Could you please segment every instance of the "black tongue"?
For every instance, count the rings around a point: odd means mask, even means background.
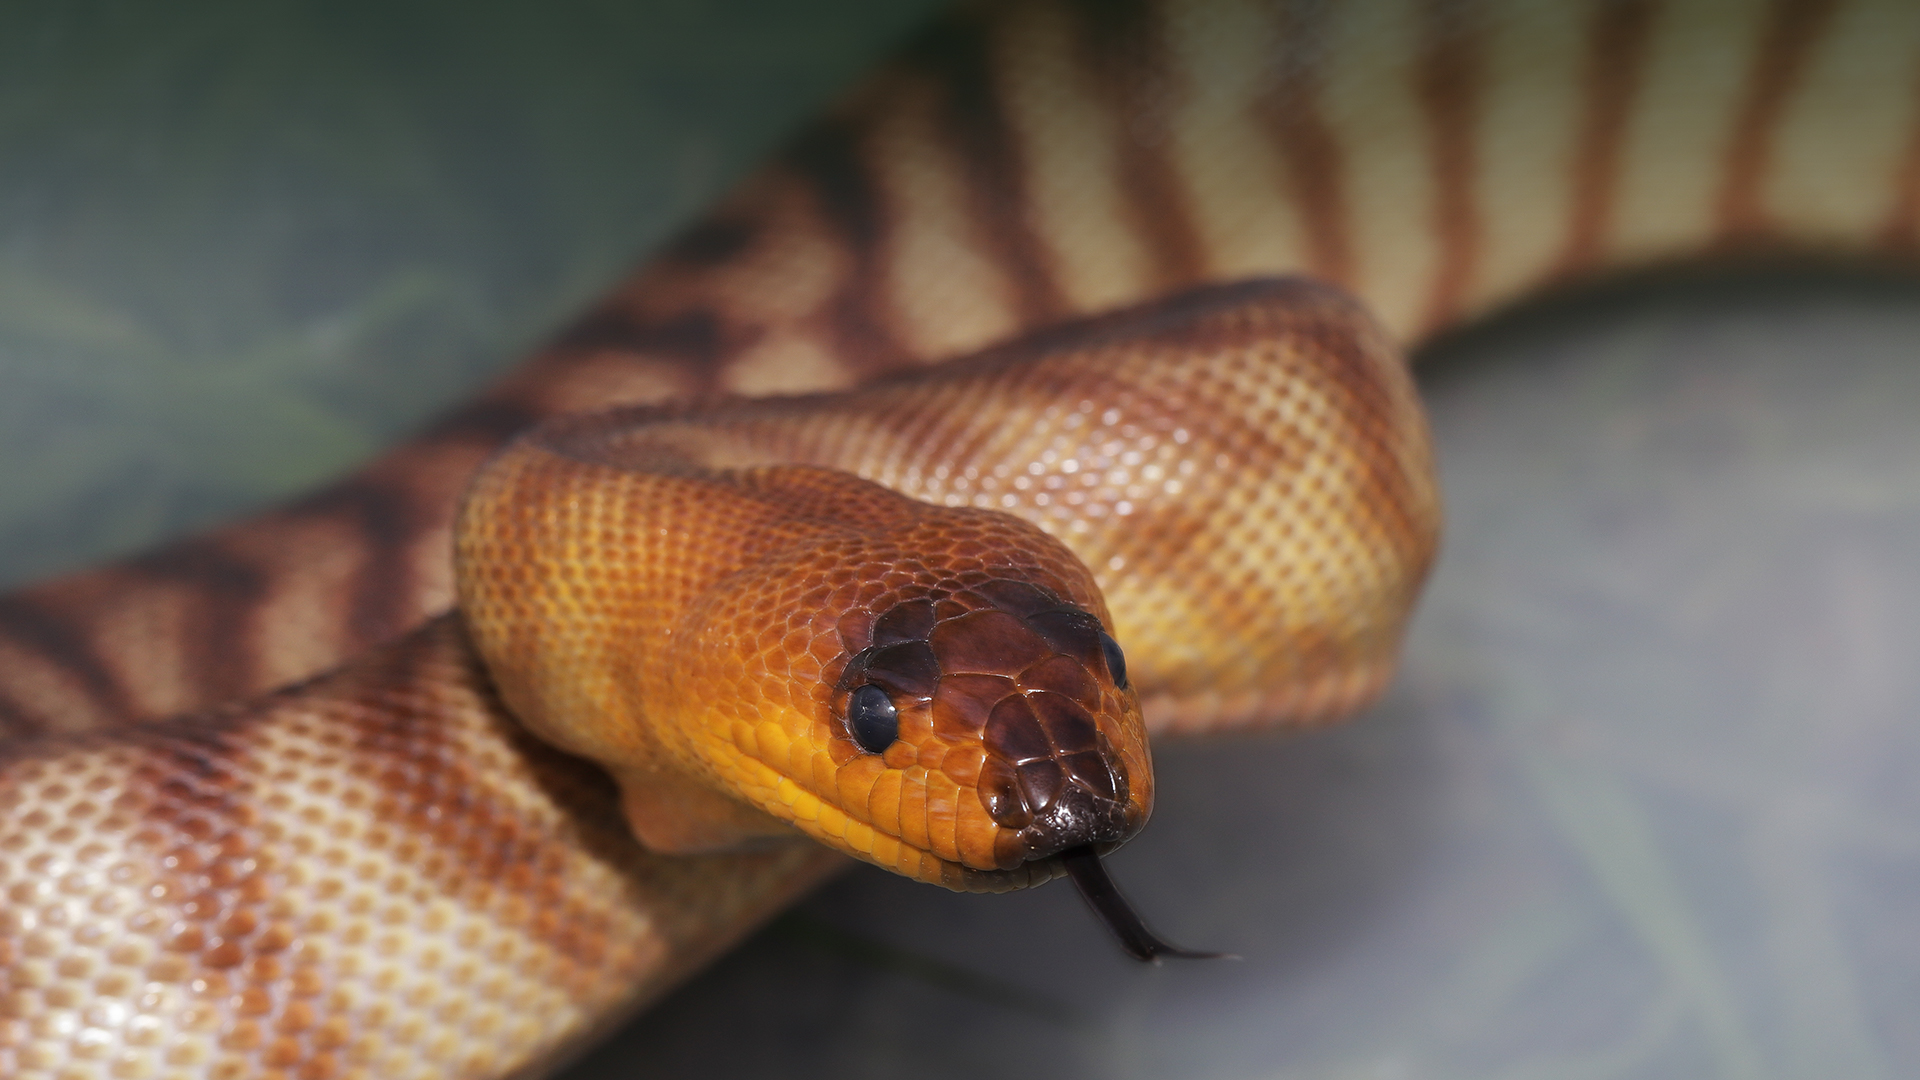
[[[1168,944],[1148,929],[1117,888],[1090,844],[1062,851],[1060,857],[1080,893],[1099,919],[1112,931],[1127,954],[1139,961],[1157,963],[1164,957],[1191,959],[1217,959],[1234,958],[1230,954],[1187,950]]]

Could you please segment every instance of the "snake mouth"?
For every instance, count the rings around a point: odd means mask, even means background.
[[[1092,850],[1095,845],[1116,846],[1138,831],[1137,815],[1131,812],[1125,774],[1109,767],[1103,759],[1094,761],[1099,773],[1090,777],[1079,774],[1085,769],[1068,772],[1048,801],[1026,826],[1018,829],[1014,834],[1028,861],[1039,860],[1078,848]]]

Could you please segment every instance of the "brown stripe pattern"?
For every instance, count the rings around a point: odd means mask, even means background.
[[[1625,137],[1640,88],[1658,0],[1613,0],[1596,5],[1588,36],[1590,45],[1582,78],[1583,104],[1580,135],[1569,181],[1572,188],[1569,229],[1562,263],[1571,272],[1583,271],[1597,261],[1614,213],[1613,192],[1618,182]]]
[[[0,756],[0,978],[7,996],[0,1022],[0,1074],[11,1076],[481,1077],[507,1062],[555,1055],[602,1015],[647,998],[838,864],[838,857],[800,842],[740,857],[664,858],[641,851],[620,827],[612,784],[588,766],[537,744],[499,710],[454,621],[446,619],[334,676],[243,710],[116,735],[16,742]],[[118,999],[130,1004],[138,1022],[89,1021],[105,1041],[94,1049],[59,1034],[58,1016]]]
[[[1421,9],[1421,52],[1417,75],[1419,98],[1431,132],[1434,194],[1432,228],[1439,242],[1440,259],[1430,291],[1424,323],[1431,328],[1451,324],[1479,266],[1481,236],[1479,210],[1473,199],[1476,165],[1473,125],[1478,109],[1482,74],[1479,50],[1478,6],[1469,0],[1426,0]]]
[[[1773,137],[1785,109],[1836,13],[1839,0],[1774,0],[1769,6],[1764,33],[1734,127],[1733,139],[1724,161],[1718,215],[1723,243],[1766,242],[1768,221],[1761,194],[1772,163]]]
[[[445,535],[451,504],[470,470],[504,434],[542,416],[591,405],[838,386],[868,375],[939,358],[917,352],[889,296],[951,297],[955,310],[1004,311],[1010,322],[950,323],[939,339],[980,344],[1075,313],[1054,254],[1041,239],[1037,159],[1018,133],[1051,106],[1049,86],[1007,81],[1009,60],[1043,47],[1019,36],[1030,25],[1064,26],[1063,56],[1028,66],[1085,82],[1110,118],[1120,213],[1150,265],[1122,301],[1143,299],[1204,281],[1216,261],[1192,223],[1203,211],[1181,177],[1210,163],[1179,160],[1166,133],[1202,82],[1222,75],[1204,64],[1181,68],[1163,44],[1170,26],[1213,18],[1209,1],[1135,0],[1119,5],[1057,1],[968,11],[933,26],[845,107],[800,137],[759,177],[479,403],[342,485],[291,509],[120,565],[0,598],[0,731],[78,730],[167,715],[300,678],[404,630],[446,603]],[[1251,198],[1293,208],[1300,236],[1275,240],[1263,272],[1307,271],[1358,290],[1400,334],[1434,332],[1507,296],[1486,294],[1475,278],[1486,262],[1482,183],[1504,165],[1480,158],[1475,129],[1500,102],[1534,87],[1484,84],[1484,39],[1515,0],[1420,0],[1410,54],[1348,55],[1368,35],[1332,29],[1387,17],[1368,1],[1285,0],[1259,16],[1272,47],[1240,106],[1270,141],[1279,172],[1235,178]],[[1684,24],[1689,0],[1594,0],[1586,5],[1590,60],[1582,72],[1537,72],[1537,78],[1577,80],[1582,110],[1564,121],[1579,137],[1564,175],[1539,175],[1540,188],[1566,185],[1566,221],[1559,255],[1538,265],[1535,283],[1591,274],[1606,260],[1667,261],[1723,243],[1791,249],[1764,202],[1776,131],[1846,0],[1767,0],[1732,12],[1759,32],[1728,24],[1718,40],[1757,40],[1720,155],[1703,142],[1695,164],[1637,159],[1636,133],[1669,106],[1646,95],[1646,69],[1664,27]],[[1424,128],[1425,233],[1437,254],[1430,276],[1405,298],[1381,275],[1394,253],[1357,246],[1352,224],[1378,212],[1360,201],[1353,151],[1379,139],[1367,115],[1327,110],[1328,71],[1363,66],[1384,90],[1403,92]],[[978,297],[931,265],[886,259],[909,201],[884,181],[898,88],[911,84],[933,95],[937,139],[962,166],[953,220],[969,223],[975,255],[997,276]],[[1622,187],[1654,167],[1719,177],[1710,218],[1680,221],[1637,250],[1616,251]],[[1857,239],[1860,249],[1910,250],[1913,176],[1902,175],[1880,231]],[[1911,112],[1911,97],[1890,93],[1888,107]]]
[[[1908,142],[1903,152],[1894,185],[1895,197],[1893,206],[1881,230],[1881,244],[1887,250],[1905,258],[1920,255],[1920,108],[1916,108]],[[1920,73],[1914,79],[1910,93],[1915,101],[1920,101]]]
[[[1306,237],[1304,269],[1323,280],[1347,286],[1353,278],[1353,261],[1347,223],[1349,214],[1342,148],[1319,105],[1326,0],[1284,0],[1277,12],[1275,63],[1269,81],[1253,104],[1269,126],[1286,173],[1279,179],[1285,196],[1298,205]]]
[[[1115,2],[1080,0],[1074,6],[1083,64],[1092,72],[1102,100],[1118,119],[1115,160],[1128,228],[1141,237],[1151,264],[1150,288],[1157,292],[1179,289],[1203,278],[1207,262],[1205,249],[1192,223],[1187,199],[1168,154],[1173,109],[1182,92],[1179,80],[1188,74],[1172,70],[1158,19],[1163,15],[1146,0]]]

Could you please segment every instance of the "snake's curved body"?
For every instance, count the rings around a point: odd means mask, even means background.
[[[612,785],[509,724],[456,621],[419,625],[453,599],[450,529],[459,492],[505,436],[541,418],[586,407],[834,389],[1210,283],[1298,273],[1357,294],[1393,338],[1411,342],[1541,288],[1623,269],[1760,252],[1910,262],[1920,238],[1920,8],[1893,0],[1252,3],[1168,0],[1155,4],[1009,3],[947,20],[526,368],[442,426],[307,504],[124,564],[31,589],[0,601],[0,803],[0,1074],[28,1077],[493,1076],[537,1064],[689,970],[837,864],[824,848],[793,845],[711,856],[647,854],[626,839]],[[1147,717],[1185,726],[1324,714],[1377,686],[1391,631],[1356,634],[1353,666],[1256,672],[1242,685],[1172,686]],[[1155,633],[1125,597],[1134,551],[1088,560],[1123,640]],[[856,465],[884,453],[788,433],[786,453]],[[213,708],[342,664],[337,672],[247,705]],[[1014,492],[928,488],[920,493],[969,503]],[[1162,653],[1127,641],[1139,663]]]

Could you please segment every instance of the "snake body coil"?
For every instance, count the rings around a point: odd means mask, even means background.
[[[149,993],[139,1012],[179,1064],[280,1062],[408,1076],[551,1050],[587,1022],[656,989],[719,942],[714,930],[758,914],[832,865],[810,844],[700,856],[795,829],[848,853],[951,888],[1006,889],[1057,875],[1062,851],[1128,839],[1151,809],[1151,775],[1140,704],[1160,729],[1233,709],[1315,718],[1353,707],[1380,688],[1437,531],[1424,430],[1404,367],[1359,310],[1326,289],[1285,283],[1222,289],[1079,325],[933,372],[842,395],[566,419],[534,431],[481,472],[458,534],[463,610],[330,676],[232,712],[120,734],[21,744],[0,774],[19,818],[6,846],[17,931],[30,950],[12,974],[46,1002],[120,987]],[[873,752],[858,746],[845,721],[857,686],[882,686],[898,705],[898,734]],[[520,727],[610,768],[623,794],[531,739]],[[1103,625],[1135,645],[1125,668],[1103,654]],[[371,983],[409,1004],[399,1013],[363,993]],[[621,812],[653,854],[621,836]],[[207,1002],[253,1001],[238,1017]],[[1244,558],[1223,564],[1209,549],[1225,544]]]
[[[28,1077],[491,1077],[532,1071],[687,972],[842,861],[820,845],[753,840],[795,828],[857,856],[951,886],[992,888],[1053,875],[1067,846],[1117,843],[1145,817],[1151,782],[1143,733],[1330,718],[1378,691],[1432,544],[1437,514],[1414,397],[1387,343],[1424,337],[1522,295],[1605,271],[1759,252],[1911,261],[1920,222],[1920,9],[1874,0],[1252,3],[1170,0],[1129,5],[1006,4],[949,18],[522,372],[438,429],[308,504],[124,565],[27,590],[0,605],[0,978],[0,1074]],[[846,396],[640,409],[538,428],[480,474],[459,546],[465,616],[427,620],[453,601],[452,529],[459,493],[510,432],[572,410],[851,388]],[[936,538],[876,579],[843,572],[876,550],[875,522]],[[603,763],[615,780],[533,740],[511,717]],[[1363,298],[1371,318],[1326,287],[1222,282],[1315,277]],[[954,369],[903,377],[900,370],[986,349]],[[791,572],[749,586],[736,574],[771,561]],[[696,534],[689,523],[719,517],[745,528]],[[1125,648],[1125,676],[1100,635]]]

